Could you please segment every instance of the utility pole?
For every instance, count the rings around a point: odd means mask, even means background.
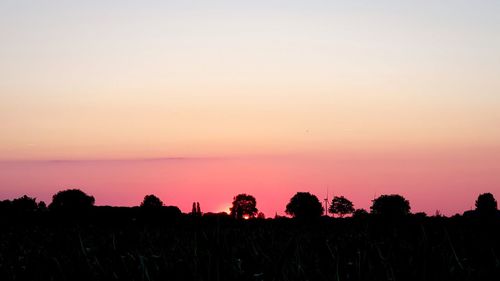
[[[329,196],[329,191],[328,186],[327,184],[326,193],[326,198],[324,199],[325,205],[325,216],[328,216],[328,212]]]

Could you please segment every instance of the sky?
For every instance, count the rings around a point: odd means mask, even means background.
[[[237,193],[244,192],[255,195],[260,209],[267,215],[282,214],[287,201],[296,191],[310,191],[322,199],[327,195],[346,195],[357,207],[368,208],[375,195],[400,193],[412,202],[412,210],[450,214],[470,209],[479,193],[490,192],[500,198],[500,15],[500,1],[273,1],[48,1],[0,0],[0,200],[27,194],[49,202],[53,192],[70,187],[80,188],[95,196],[98,205],[138,205],[146,193],[156,193],[167,203],[189,212],[192,201],[199,201],[205,211],[224,211]]]

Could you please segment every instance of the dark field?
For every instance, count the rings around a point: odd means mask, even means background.
[[[448,218],[435,217],[427,218],[413,216],[399,221],[384,221],[373,218],[337,219],[323,218],[317,221],[300,222],[290,219],[236,221],[225,217],[191,217],[186,215],[171,217],[98,212],[92,215],[75,218],[68,215],[39,214],[27,216],[3,217],[0,232],[0,280],[286,280],[500,280],[500,220],[482,221],[460,217]]]

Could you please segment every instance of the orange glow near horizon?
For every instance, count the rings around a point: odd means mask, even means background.
[[[222,206],[218,208],[214,211],[217,213],[223,213],[230,214],[230,208],[233,206],[230,204],[223,204],[225,205],[220,205]],[[211,212],[210,210],[207,212]]]

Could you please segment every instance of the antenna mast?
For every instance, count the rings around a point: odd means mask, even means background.
[[[328,211],[329,195],[329,191],[328,186],[327,184],[326,191],[326,198],[324,199],[325,205],[325,216],[328,216]]]

